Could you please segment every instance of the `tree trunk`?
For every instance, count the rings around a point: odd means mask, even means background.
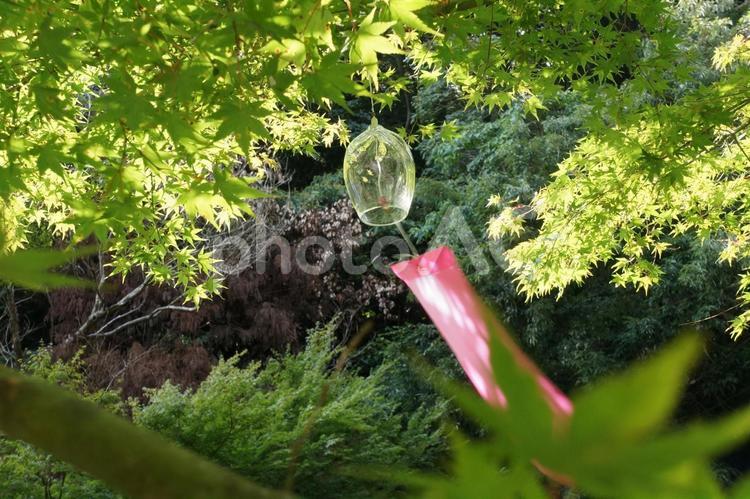
[[[13,352],[13,365],[17,366],[21,359],[23,354],[21,339],[21,334],[20,323],[15,298],[15,287],[10,285],[6,297],[6,305],[8,313],[11,338],[11,344]]]

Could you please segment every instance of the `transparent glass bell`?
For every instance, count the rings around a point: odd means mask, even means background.
[[[404,140],[398,135],[377,124],[377,120],[373,117],[371,124],[366,131],[354,138],[347,148],[344,160],[344,179],[349,196],[361,220],[368,225],[379,226],[397,224],[406,218],[413,198],[415,186],[415,168],[410,149]]]

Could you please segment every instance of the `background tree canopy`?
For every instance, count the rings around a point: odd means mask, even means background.
[[[535,195],[528,206],[507,206],[491,221],[489,231],[492,236],[521,235],[524,218],[536,218],[542,223],[531,239],[518,244],[506,254],[520,291],[531,298],[557,290],[559,296],[567,285],[582,282],[599,262],[612,265],[612,282],[620,287],[629,285],[647,292],[664,274],[658,262],[680,236],[687,233],[705,243],[720,245],[719,261],[738,264],[740,271],[738,299],[744,309],[748,303],[746,263],[747,250],[746,171],[750,163],[748,135],[748,33],[749,19],[744,15],[733,26],[729,18],[707,20],[691,11],[691,3],[681,2],[675,12],[675,20],[683,22],[679,29],[687,35],[674,61],[675,67],[656,80],[649,77],[625,81],[618,89],[609,89],[611,99],[637,95],[642,105],[606,113],[604,120],[594,125],[553,174],[553,181]],[[744,311],[731,321],[731,336],[740,336],[750,318],[750,312]],[[707,68],[705,42],[717,44]],[[733,2],[718,2],[715,9],[732,11]],[[712,40],[701,36],[701,31],[711,28]],[[502,204],[503,198],[492,198],[492,204]]]

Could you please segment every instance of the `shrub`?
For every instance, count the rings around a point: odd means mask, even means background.
[[[445,404],[421,404],[408,413],[398,411],[399,401],[393,398],[384,381],[389,364],[374,369],[366,376],[330,369],[334,358],[340,350],[332,347],[334,324],[310,332],[306,348],[297,355],[287,354],[270,360],[264,365],[254,363],[240,368],[238,356],[220,362],[196,391],[182,391],[170,382],[150,393],[150,402],[134,414],[136,422],[157,431],[261,484],[278,488],[293,479],[294,491],[306,497],[369,497],[396,493],[396,485],[368,482],[355,476],[357,466],[434,467],[446,444],[439,422],[445,411]]]
[[[445,404],[445,397],[438,393],[430,379],[415,373],[414,364],[416,358],[435,368],[442,375],[454,380],[465,380],[465,375],[454,355],[435,327],[431,324],[421,323],[391,327],[375,333],[371,340],[361,348],[352,358],[352,365],[365,373],[379,370],[384,371],[384,380],[389,389],[389,398],[399,404],[399,411],[406,414],[418,410],[421,405]]]

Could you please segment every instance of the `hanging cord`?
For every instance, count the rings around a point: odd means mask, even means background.
[[[411,252],[414,257],[419,256],[418,251],[400,222],[396,222],[395,224],[401,235],[407,244]]]
[[[375,116],[375,109],[374,105],[372,80],[370,78],[369,83],[369,89],[370,93],[369,97],[371,105],[371,115],[372,119],[376,119]]]

